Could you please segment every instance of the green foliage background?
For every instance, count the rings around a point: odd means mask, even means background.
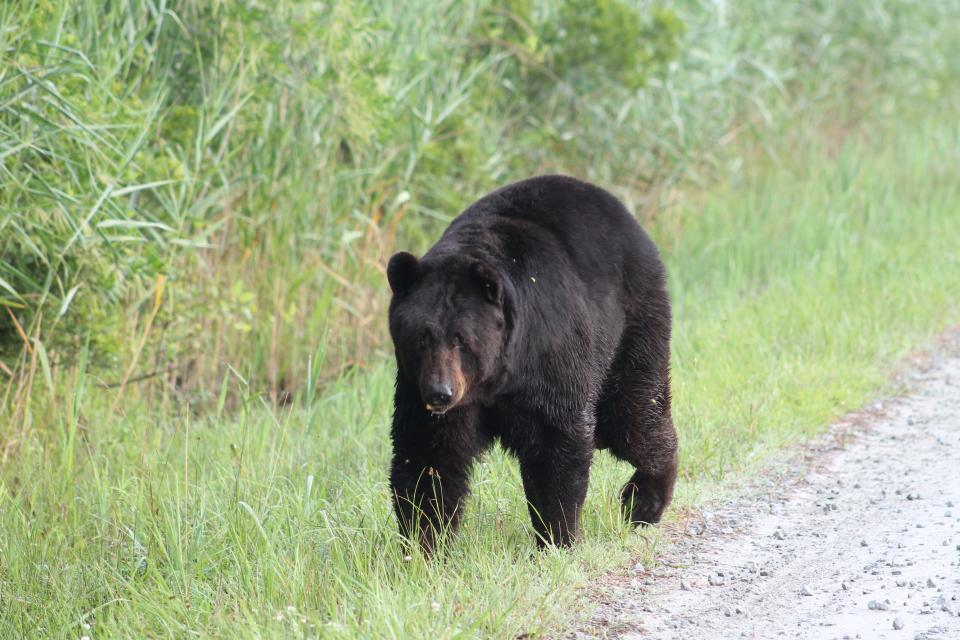
[[[420,250],[464,205],[494,185],[536,173],[560,170],[601,182],[647,218],[679,197],[676,185],[701,183],[728,171],[730,142],[778,133],[799,113],[842,129],[878,99],[890,110],[905,99],[937,100],[957,73],[958,4],[954,0],[790,3],[752,0],[737,3],[513,0],[506,2],[251,2],[42,0],[9,2],[0,9],[0,283],[0,358],[11,371],[25,362],[23,333],[44,343],[54,363],[73,361],[78,346],[90,340],[95,361],[112,368],[137,359],[136,371],[173,368],[181,387],[199,395],[233,363],[272,393],[285,394],[305,380],[309,354],[324,351],[329,375],[344,361],[361,362],[383,343],[383,261],[396,245]],[[157,321],[138,352],[145,322],[159,300]]]

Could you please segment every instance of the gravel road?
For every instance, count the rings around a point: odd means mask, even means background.
[[[948,352],[903,376],[907,391],[905,396],[877,403],[835,425],[828,436],[744,490],[681,523],[673,541],[652,570],[639,566],[605,577],[590,596],[599,605],[590,622],[567,638],[681,639],[773,638],[960,639],[960,359],[954,334]]]

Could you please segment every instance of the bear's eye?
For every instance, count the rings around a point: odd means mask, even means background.
[[[453,337],[453,344],[454,348],[459,349],[464,346],[464,341],[462,335],[459,333],[455,333]]]
[[[418,349],[425,350],[429,345],[429,337],[426,333],[422,333],[418,339]]]

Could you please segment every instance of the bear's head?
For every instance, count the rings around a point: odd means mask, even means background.
[[[483,260],[456,255],[418,259],[410,253],[400,252],[391,257],[387,269],[388,281],[393,292],[389,320],[391,336],[394,342],[400,376],[418,387],[424,409],[435,415],[441,415],[457,406],[476,400],[481,389],[495,377],[499,370],[508,330],[504,305],[504,283],[498,272]]]

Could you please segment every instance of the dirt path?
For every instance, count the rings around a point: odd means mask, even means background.
[[[830,437],[806,450],[806,460],[796,460],[749,490],[684,524],[685,532],[652,572],[639,567],[606,578],[594,596],[601,603],[589,624],[569,638],[683,639],[770,638],[873,638],[960,639],[960,356],[943,356],[906,376],[908,395],[882,403],[835,426]]]

